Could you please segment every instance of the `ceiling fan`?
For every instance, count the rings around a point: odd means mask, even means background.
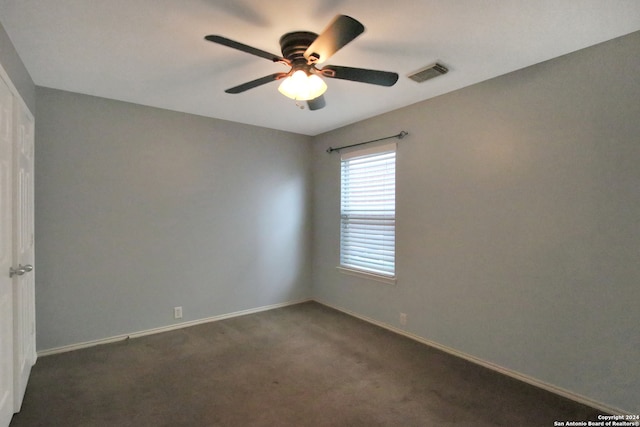
[[[282,56],[277,55],[252,47],[218,35],[206,35],[206,40],[289,66],[290,71],[276,73],[259,78],[228,89],[226,93],[237,94],[276,80],[283,80],[279,88],[281,93],[297,101],[306,101],[310,110],[322,109],[326,104],[323,94],[327,87],[321,77],[333,78],[391,87],[398,81],[398,74],[393,72],[329,65],[319,68],[315,66],[322,63],[363,32],[365,27],[358,21],[346,15],[337,15],[320,35],[311,32],[301,31],[286,33],[279,40]]]

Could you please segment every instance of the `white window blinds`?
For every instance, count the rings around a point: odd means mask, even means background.
[[[395,277],[395,173],[396,143],[370,149],[353,152],[343,155],[341,165],[341,233],[340,264],[344,267],[390,277]]]

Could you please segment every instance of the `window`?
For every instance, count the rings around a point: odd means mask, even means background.
[[[395,277],[395,172],[396,144],[392,144],[343,154],[341,164],[341,221],[340,266],[347,269],[359,271],[389,278]]]

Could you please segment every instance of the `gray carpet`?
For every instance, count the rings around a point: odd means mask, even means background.
[[[596,420],[597,411],[475,365],[315,303],[305,303],[280,309],[225,320],[131,340],[40,358],[33,370],[21,413],[14,415],[11,427],[36,426],[416,426],[553,426],[555,420]]]

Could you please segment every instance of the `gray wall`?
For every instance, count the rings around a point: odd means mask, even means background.
[[[47,349],[173,324],[173,306],[183,306],[183,322],[310,297],[309,252],[310,138],[303,136],[39,87],[37,88],[36,177],[37,338],[38,350]]]
[[[35,85],[14,47],[3,26],[0,23],[0,63],[25,102],[31,113],[35,115]]]
[[[314,215],[313,260],[314,296],[320,300],[401,329],[399,312],[408,313],[407,332],[634,414],[640,412],[640,166],[640,33],[636,33],[322,135],[314,139]],[[339,240],[339,154],[327,154],[324,149],[394,134],[404,129],[411,134],[399,143],[397,165],[397,284],[392,286],[344,275],[337,271]]]

